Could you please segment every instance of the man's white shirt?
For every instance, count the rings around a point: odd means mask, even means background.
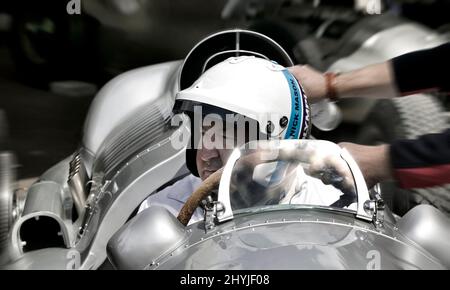
[[[162,190],[151,195],[145,200],[142,203],[138,211],[138,213],[147,208],[151,206],[160,206],[165,208],[175,216],[179,216],[177,215],[187,200],[194,191],[199,187],[201,183],[201,179],[191,174],[187,175],[187,176]],[[197,208],[193,215],[189,224],[196,222],[203,219],[203,211],[201,208]]]

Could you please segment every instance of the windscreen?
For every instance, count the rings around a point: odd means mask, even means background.
[[[282,204],[311,205],[331,207],[354,210],[356,211],[357,203],[356,187],[352,173],[347,163],[340,155],[341,149],[331,142],[310,140],[285,140],[276,142],[270,141],[263,141],[247,143],[241,150],[241,155],[234,165],[229,186],[232,211],[248,208]]]

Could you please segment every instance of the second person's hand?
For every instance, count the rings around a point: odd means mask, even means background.
[[[326,80],[323,74],[317,70],[313,68],[308,65],[296,65],[288,68],[289,72],[297,79],[305,91],[306,95],[308,98],[309,102],[314,103],[318,102],[324,99],[327,93],[326,88]]]

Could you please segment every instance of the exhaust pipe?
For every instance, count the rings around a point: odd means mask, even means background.
[[[74,203],[76,209],[79,217],[83,216],[85,209],[87,194],[86,184],[88,180],[87,172],[83,164],[82,164],[79,152],[76,152],[74,157],[70,163],[68,182],[67,180],[70,190]]]

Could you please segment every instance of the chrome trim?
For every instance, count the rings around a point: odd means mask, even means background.
[[[271,43],[281,51],[291,67],[294,63],[287,52],[286,52],[284,48],[272,39],[265,35],[257,32],[243,29],[231,29],[229,30],[221,31],[210,35],[206,37],[196,44],[190,51],[184,60],[180,68],[177,78],[178,89],[181,89],[181,81],[182,73],[185,67],[186,62],[190,59],[190,57],[194,51],[196,51],[198,47],[208,40],[214,38],[223,34],[234,33],[239,35],[239,39],[236,39],[236,48],[239,44],[239,50],[240,48],[240,34],[245,33],[254,35],[263,38]]]
[[[241,150],[237,147],[232,153],[229,158],[224,168],[220,182],[219,186],[218,197],[218,201],[222,202],[224,210],[219,213],[217,217],[218,222],[223,222],[228,220],[233,219],[233,212],[231,207],[230,196],[229,189],[230,191],[229,185],[231,180],[231,176],[235,163],[240,159],[241,155]]]
[[[209,62],[214,58],[220,55],[236,52],[236,56],[239,56],[239,53],[243,53],[252,54],[256,56],[258,56],[267,60],[270,61],[270,59],[266,56],[262,54],[256,52],[245,50],[236,49],[234,50],[229,50],[218,52],[209,57],[204,64],[202,70],[202,74],[204,73]]]
[[[15,157],[12,152],[0,152],[0,215],[0,251],[7,242],[7,238],[8,232],[11,228],[14,221],[13,215],[14,210],[13,199],[14,201],[13,185],[16,180],[16,172],[15,168],[16,162]]]
[[[83,216],[86,202],[87,193],[86,190],[86,186],[88,179],[87,173],[84,165],[78,152],[76,152],[72,160],[69,164],[70,165],[68,181],[67,181],[76,210],[77,210],[78,216]]]
[[[370,200],[369,193],[363,176],[357,164],[353,158],[345,148],[341,148],[341,156],[347,163],[349,167],[352,172],[354,179],[358,198],[357,209],[357,213],[356,217],[364,220],[371,221],[373,217],[367,213],[364,209],[364,203],[368,200]]]

